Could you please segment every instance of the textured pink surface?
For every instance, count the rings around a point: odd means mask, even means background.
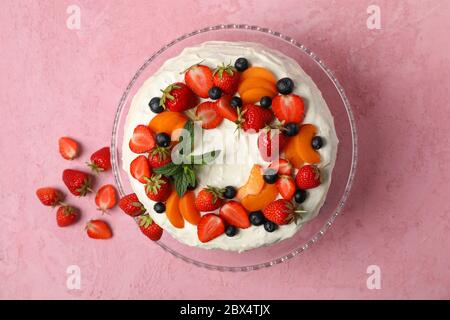
[[[1,104],[0,148],[2,155],[0,205],[0,298],[259,298],[301,299],[306,298],[450,298],[450,204],[449,200],[450,160],[449,94],[450,88],[450,3],[446,1],[279,1],[194,1],[187,6],[184,1],[76,1],[3,1],[0,13],[0,37],[1,49],[0,70]],[[140,236],[133,221],[115,209],[106,219],[114,225],[115,237],[109,241],[93,241],[86,238],[81,224],[64,230],[56,227],[53,212],[38,204],[33,191],[40,185],[61,185],[60,172],[67,166],[81,167],[91,152],[109,143],[114,109],[131,76],[148,55],[179,34],[208,25],[233,22],[267,26],[292,36],[313,49],[334,71],[346,89],[355,111],[360,137],[360,163],[354,190],[344,213],[323,240],[301,257],[276,267],[252,273],[232,274],[202,270],[174,258]],[[83,141],[84,152],[81,159],[72,163],[62,160],[57,153],[57,137],[68,134]],[[73,264],[80,266],[82,273],[82,290],[67,290],[66,285],[66,267]],[[366,26],[366,7],[374,3],[381,7],[382,30],[369,30]],[[81,29],[73,31],[66,28],[66,6],[75,3],[81,7]],[[382,289],[368,290],[366,268],[370,265],[379,265],[382,273]],[[85,220],[98,215],[91,196],[86,202],[68,198],[82,208]],[[103,180],[112,182],[112,175],[105,175]]]

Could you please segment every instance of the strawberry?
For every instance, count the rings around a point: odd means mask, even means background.
[[[178,82],[168,86],[166,89],[162,90],[163,94],[161,99],[161,103],[165,109],[167,109],[171,111],[180,112],[190,109],[196,106],[197,100],[198,100],[196,96],[186,84]]]
[[[77,221],[79,217],[79,210],[71,206],[65,205],[59,207],[56,214],[57,225],[60,227],[65,227],[75,223]]]
[[[195,205],[198,211],[213,211],[219,208],[223,203],[223,190],[215,187],[208,186],[202,189],[197,195],[195,201]]]
[[[283,198],[287,200],[291,200],[296,190],[296,185],[293,178],[291,176],[287,175],[280,175],[279,178],[276,183],[276,188],[277,186],[278,191]]]
[[[245,131],[252,130],[256,132],[263,128],[270,123],[273,119],[273,115],[270,109],[267,109],[253,104],[249,104],[244,106],[241,114],[239,122],[240,122],[239,126],[243,128]]]
[[[232,95],[236,92],[238,87],[240,74],[236,69],[229,64],[228,65],[222,64],[216,68],[213,74],[213,81],[215,86],[219,87],[225,94]]]
[[[148,160],[144,155],[141,155],[137,157],[130,163],[130,172],[133,178],[137,179],[139,182],[143,183],[147,183],[147,179],[151,176],[151,171]]]
[[[155,138],[153,133],[150,128],[144,125],[138,125],[134,130],[131,138],[129,142],[129,147],[132,152],[140,154],[141,153],[145,153],[151,150],[156,144]]]
[[[229,120],[235,123],[238,119],[238,115],[236,109],[232,107],[230,103],[231,99],[231,96],[223,95],[222,97],[215,102],[215,106],[218,113],[224,118]]]
[[[171,187],[170,180],[166,177],[159,174],[153,174],[151,177],[146,179],[146,185],[145,189],[148,197],[153,201],[162,202],[166,200],[170,195],[171,191]]]
[[[92,191],[91,187],[92,179],[90,175],[84,172],[70,169],[65,169],[62,176],[63,181],[71,193],[76,196],[84,196],[88,193]]]
[[[140,201],[139,200],[135,193],[133,193],[127,195],[120,199],[118,204],[121,209],[127,214],[133,217],[138,216],[142,214],[146,211],[144,207]]]
[[[105,221],[101,220],[90,220],[86,225],[86,227],[87,233],[90,238],[97,239],[108,239],[112,237],[112,232],[109,226]]]
[[[320,185],[321,181],[320,180],[320,171],[316,166],[312,165],[305,165],[299,169],[295,178],[296,183],[299,188],[303,190],[314,188]]]
[[[197,226],[197,234],[200,241],[204,243],[208,242],[216,238],[224,233],[225,229],[225,225],[222,219],[217,215],[210,213],[203,216]]]
[[[139,219],[139,226],[142,233],[152,240],[154,241],[158,241],[161,237],[163,233],[163,229],[158,225],[154,222],[150,215],[146,214],[147,215],[142,215]]]
[[[300,210],[296,210],[294,206],[291,202],[284,199],[279,199],[272,202],[264,208],[263,213],[266,219],[275,223],[279,225],[289,224],[291,222],[296,220],[299,215],[301,219],[301,213],[305,213],[307,211]]]
[[[223,118],[218,112],[215,106],[215,104],[216,103],[207,101],[202,103],[197,107],[196,113],[197,119],[201,121],[201,124],[202,128],[207,129],[211,129],[215,128],[220,125],[223,120]]]
[[[280,158],[272,162],[269,166],[270,169],[274,169],[278,174],[283,175],[292,175],[293,171],[293,167],[291,163],[288,160]]]
[[[41,203],[46,206],[53,206],[53,207],[59,204],[63,198],[63,197],[62,193],[58,190],[54,188],[50,187],[44,187],[36,190],[36,194]]]
[[[262,157],[266,161],[272,161],[279,158],[280,154],[288,141],[288,137],[280,132],[279,130],[268,128],[270,129],[263,130],[259,135],[257,142],[260,153]]]
[[[188,87],[198,96],[202,98],[208,98],[208,92],[211,87],[213,87],[213,73],[209,67],[201,64],[197,64],[188,68],[185,73],[185,82]]]
[[[108,184],[103,186],[98,190],[95,198],[95,202],[99,211],[105,212],[115,206],[117,202],[117,198],[116,196],[117,192],[115,187],[112,185]]]
[[[293,122],[295,123],[299,123],[303,121],[305,109],[303,100],[300,96],[293,94],[286,95],[279,95],[273,98],[272,103],[272,108],[273,112],[277,118],[285,123]]]
[[[151,168],[158,168],[163,166],[171,162],[170,150],[169,148],[161,147],[157,146],[150,151],[148,158],[149,163]]]
[[[86,164],[96,173],[100,172],[109,170],[111,168],[110,155],[110,149],[109,147],[105,147],[93,153],[90,158],[91,162]]]
[[[245,209],[239,202],[235,201],[229,201],[224,204],[221,208],[219,212],[219,216],[227,223],[236,227],[244,229],[250,227],[250,222],[247,211]]]
[[[68,137],[63,137],[59,139],[59,151],[61,155],[64,159],[71,160],[72,160],[78,156],[79,152],[79,147],[78,143],[74,140]]]

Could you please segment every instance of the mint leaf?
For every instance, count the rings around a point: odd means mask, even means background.
[[[172,176],[176,174],[181,171],[182,167],[173,163],[169,163],[159,168],[155,168],[154,167],[153,172],[157,174],[161,174],[165,176]]]
[[[191,155],[189,160],[191,164],[201,164],[203,165],[208,164],[215,160],[219,155],[221,151],[222,150],[214,150],[209,152],[208,152],[201,155]]]
[[[185,173],[180,173],[174,176],[175,188],[177,193],[179,197],[182,197],[186,191],[188,187],[189,184],[188,179]]]

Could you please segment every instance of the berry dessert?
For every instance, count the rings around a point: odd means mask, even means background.
[[[330,185],[338,144],[333,118],[321,93],[313,81],[294,60],[277,51],[256,43],[212,41],[184,49],[178,56],[168,60],[145,82],[134,97],[126,120],[122,153],[123,168],[128,174],[134,193],[119,201],[119,206],[140,222],[141,230],[154,240],[160,239],[163,230],[183,244],[209,249],[220,249],[240,252],[272,244],[290,238],[298,232],[302,226],[317,215],[324,202]],[[73,187],[76,194],[83,195],[89,190],[89,181],[87,177]],[[101,204],[99,208],[108,208],[107,204]]]

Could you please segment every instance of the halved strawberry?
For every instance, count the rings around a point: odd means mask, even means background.
[[[277,181],[276,184],[278,191],[283,198],[287,200],[291,200],[296,190],[296,185],[292,176],[286,175],[281,175]]]
[[[208,101],[205,102],[201,103],[197,108],[196,113],[197,119],[202,122],[201,123],[202,128],[207,129],[211,129],[215,128],[220,125],[223,120],[223,118],[218,112],[215,106],[215,103]]]
[[[287,95],[278,95],[272,99],[272,108],[273,112],[277,118],[285,123],[293,122],[295,123],[299,123],[303,121],[305,109],[303,100],[300,96],[293,94]]]
[[[288,141],[288,137],[280,132],[279,130],[275,129],[265,129],[259,134],[257,142],[260,153],[262,157],[265,161],[272,161],[279,158],[280,154],[284,148]]]
[[[215,102],[216,108],[216,109],[220,115],[224,118],[229,120],[235,123],[238,119],[238,115],[236,109],[232,107],[230,103],[231,101],[231,96],[225,95],[222,96],[222,97]]]
[[[230,64],[228,65],[222,64],[215,69],[213,76],[214,85],[220,88],[225,94],[232,95],[236,92],[239,83],[240,73]]]
[[[89,237],[95,239],[108,239],[112,237],[112,232],[109,226],[105,221],[101,220],[90,220],[86,225],[86,230]]]
[[[138,125],[134,130],[131,138],[129,142],[129,146],[131,150],[135,153],[145,153],[151,150],[156,144],[154,134],[150,129],[150,128],[144,125]]]
[[[199,240],[204,243],[208,242],[216,238],[224,233],[225,229],[225,225],[222,219],[217,215],[211,213],[203,216],[197,226],[197,232]]]
[[[250,227],[250,222],[247,211],[245,209],[239,202],[235,201],[229,201],[224,204],[221,208],[219,212],[219,216],[226,222],[236,227],[244,229]]]
[[[140,155],[131,162],[130,167],[130,172],[132,176],[140,182],[146,185],[147,181],[146,179],[150,178],[151,174],[151,171],[148,160],[144,155]]]
[[[59,151],[62,157],[67,160],[72,160],[78,156],[79,152],[79,146],[77,142],[73,139],[68,137],[63,137],[59,139]]]
[[[209,89],[213,86],[213,74],[209,67],[201,64],[197,64],[188,68],[185,73],[185,82],[190,89],[198,96],[204,98],[208,98],[208,93]]]
[[[293,171],[293,167],[291,163],[288,160],[280,158],[272,162],[269,166],[270,169],[274,169],[278,174],[283,175],[292,175]]]
[[[115,206],[117,202],[117,192],[114,186],[109,184],[103,186],[98,190],[95,198],[95,202],[99,211],[105,212]]]

